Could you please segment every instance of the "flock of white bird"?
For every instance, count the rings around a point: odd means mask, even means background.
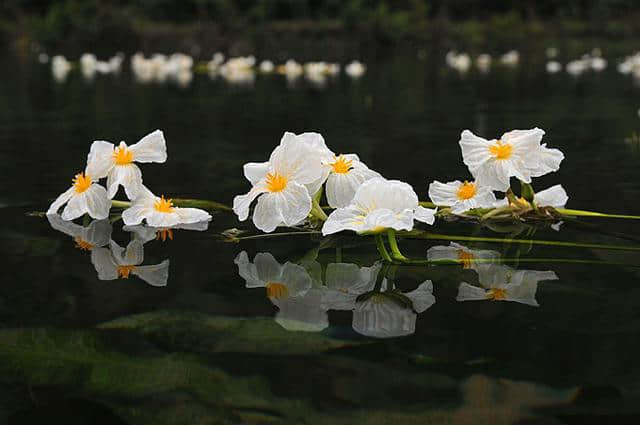
[[[283,64],[276,64],[269,60],[262,60],[259,64],[254,56],[243,56],[226,58],[222,53],[215,53],[210,61],[196,63],[192,56],[181,53],[175,53],[170,55],[154,54],[148,57],[138,51],[130,60],[132,74],[136,80],[143,83],[172,81],[181,86],[187,86],[192,82],[194,72],[207,72],[211,78],[221,78],[231,83],[245,84],[254,82],[256,74],[280,74],[286,77],[287,81],[292,82],[302,77],[317,85],[325,85],[330,78],[336,78],[342,71],[342,66],[338,63],[320,61],[314,62],[300,63],[293,59],[289,59]],[[106,60],[99,60],[94,54],[84,53],[76,64],[60,54],[50,58],[45,54],[40,54],[38,60],[42,63],[51,62],[51,70],[56,81],[65,81],[68,75],[75,67],[79,68],[84,78],[93,79],[96,74],[117,74],[121,72],[125,54],[119,53]],[[354,59],[344,67],[344,73],[352,79],[360,78],[366,71],[366,65]]]

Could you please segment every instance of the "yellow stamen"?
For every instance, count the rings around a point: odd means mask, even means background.
[[[335,162],[331,164],[334,173],[342,174],[346,174],[352,169],[352,165],[353,161],[351,160],[347,160],[344,156],[340,155],[337,157],[335,157]]]
[[[489,150],[490,154],[494,156],[496,159],[503,160],[511,158],[513,148],[511,144],[507,143],[503,143],[500,139],[494,144],[489,146]]]
[[[133,153],[124,146],[119,146],[115,148],[113,154],[113,158],[117,166],[118,165],[125,165],[129,164],[133,162]]]
[[[77,193],[81,193],[85,191],[90,187],[92,182],[90,176],[86,175],[83,171],[83,173],[76,174],[73,180],[73,184]]]
[[[287,178],[281,175],[276,172],[275,174],[268,173],[266,177],[267,189],[271,192],[279,192],[285,189],[288,183]]]
[[[466,200],[474,197],[476,193],[476,187],[475,183],[471,183],[467,181],[465,181],[459,188],[457,192],[457,195],[458,199],[462,200]]]
[[[81,250],[89,251],[93,249],[93,244],[89,243],[90,242],[85,241],[79,237],[77,237],[73,240],[75,240],[75,247]]]
[[[464,269],[468,269],[471,268],[473,261],[474,257],[472,253],[459,248],[458,253],[458,260],[460,260],[462,264]]]
[[[506,300],[507,290],[502,288],[493,288],[488,291],[486,295],[487,299],[494,301],[497,301]]]
[[[132,273],[136,266],[132,265],[120,265],[122,266],[118,266],[117,271],[119,277],[122,278],[128,279],[130,274]]]
[[[173,233],[172,229],[162,229],[157,231],[156,240],[160,240],[163,242],[165,242],[167,238],[171,240],[173,240]]]
[[[170,213],[174,211],[174,208],[172,203],[172,199],[165,199],[163,194],[160,200],[155,201],[154,204],[154,209],[159,212],[164,213]]]
[[[275,282],[269,282],[266,286],[266,293],[269,298],[280,299],[286,298],[288,295],[288,290],[287,286],[281,283]]]

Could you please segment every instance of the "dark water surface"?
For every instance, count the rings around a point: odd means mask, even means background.
[[[128,279],[100,280],[94,264],[98,255],[111,255],[109,245],[79,248],[74,237],[87,229],[54,230],[46,218],[27,215],[29,211],[43,211],[83,167],[91,140],[135,141],[155,128],[164,130],[170,155],[166,164],[143,164],[144,182],[158,194],[212,199],[226,203],[250,187],[242,176],[242,163],[265,160],[284,132],[320,131],[334,152],[355,153],[386,177],[408,181],[424,200],[430,180],[468,179],[457,143],[462,128],[491,138],[513,128],[543,127],[546,142],[567,155],[559,172],[534,180],[538,190],[560,182],[571,196],[568,207],[629,214],[640,213],[640,147],[632,135],[640,130],[638,85],[616,72],[612,56],[607,71],[574,77],[545,74],[541,52],[524,57],[521,65],[513,69],[495,66],[486,76],[473,70],[464,76],[444,67],[441,54],[419,61],[414,51],[371,57],[365,77],[353,82],[343,75],[321,89],[302,80],[292,87],[280,76],[258,77],[252,86],[236,86],[198,74],[189,86],[135,83],[127,70],[120,76],[99,76],[87,83],[75,70],[63,84],[54,82],[48,67],[3,54],[0,73],[0,254],[3,278],[0,287],[0,423],[190,424],[345,423],[398,424],[640,424],[640,277],[637,251],[506,243],[464,244],[451,251],[491,250],[520,264],[473,266],[387,267],[380,264],[372,240],[350,236],[327,239],[295,236],[227,243],[219,234],[232,227],[251,228],[228,214],[216,214],[207,231],[177,230],[164,242],[123,230],[121,222],[97,224],[93,236],[144,253],[144,265],[159,265],[151,276],[131,274]],[[640,247],[640,223],[585,219],[579,223],[566,222],[557,230],[519,226],[489,230],[472,224],[439,222],[433,231],[452,235],[501,236]],[[463,301],[469,284],[486,291],[508,283],[518,287],[513,297]],[[447,241],[401,241],[406,254],[425,259],[429,247],[450,245]],[[168,273],[167,286],[157,286]]]

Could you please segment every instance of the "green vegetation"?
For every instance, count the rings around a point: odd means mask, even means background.
[[[10,40],[33,40],[49,46],[74,45],[81,47],[99,44],[124,45],[175,38],[197,40],[209,44],[224,44],[240,38],[269,34],[333,34],[344,36],[362,35],[367,40],[388,41],[429,38],[445,34],[458,38],[472,38],[480,42],[502,37],[523,39],[530,33],[541,35],[550,31],[555,34],[631,36],[640,30],[640,10],[634,0],[541,0],[510,0],[498,2],[487,0],[177,0],[140,0],[133,2],[122,0],[5,0],[0,5],[0,37]]]

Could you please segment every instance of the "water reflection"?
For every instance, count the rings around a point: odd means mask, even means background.
[[[289,262],[280,265],[270,253],[257,253],[252,263],[244,250],[235,259],[240,276],[246,281],[246,288],[265,288],[266,295],[279,310],[274,320],[287,330],[318,332],[328,327],[328,310],[353,311],[352,328],[362,335],[380,338],[388,338],[408,335],[415,332],[417,314],[424,312],[435,303],[431,281],[425,281],[414,290],[406,293],[397,288],[392,279],[379,272],[384,268],[380,262],[368,267],[362,267],[349,263],[332,263],[327,265],[322,279],[323,269],[317,261],[308,261],[297,264]]]
[[[132,275],[136,276],[150,285],[159,287],[167,285],[169,273],[169,260],[167,259],[158,264],[152,265],[142,265],[144,258],[144,250],[142,241],[133,238],[129,243],[125,249],[112,240],[109,242],[110,248],[98,248],[92,251],[91,257],[91,261],[97,271],[99,280],[114,280],[122,278],[127,279]]]
[[[166,259],[159,264],[143,265],[144,259],[144,245],[153,240],[165,241],[174,239],[174,230],[197,231],[207,230],[210,221],[206,221],[185,225],[180,225],[163,228],[157,228],[144,225],[124,226],[123,230],[130,235],[130,240],[126,247],[122,247],[112,239],[113,227],[109,220],[93,220],[85,225],[63,220],[59,214],[49,214],[47,218],[52,228],[72,237],[76,247],[81,250],[91,252],[91,261],[98,275],[98,279],[103,280],[127,279],[134,275],[151,286],[160,287],[166,286],[168,281],[170,260]]]
[[[476,265],[474,269],[478,274],[478,286],[471,285],[465,282],[461,282],[456,299],[460,301],[484,300],[499,301],[510,301],[538,307],[539,305],[535,297],[539,282],[558,279],[557,275],[552,271],[521,270],[517,270],[505,265],[495,264]]]
[[[462,260],[463,268],[475,271],[478,277],[478,283],[473,285],[463,281],[459,286],[456,300],[461,301],[488,300],[493,301],[510,301],[533,306],[539,306],[536,297],[538,285],[541,281],[557,280],[558,276],[552,271],[518,270],[506,265],[474,260],[497,260],[501,257],[498,252],[489,250],[475,250],[456,243],[452,242],[449,246],[436,246],[428,249],[428,259],[433,260]]]
[[[64,221],[59,214],[49,214],[47,218],[52,228],[72,237],[75,243],[76,248],[81,250],[90,251],[98,247],[102,247],[108,244],[111,238],[112,228],[109,220],[94,220],[85,226],[77,224],[71,221]]]

